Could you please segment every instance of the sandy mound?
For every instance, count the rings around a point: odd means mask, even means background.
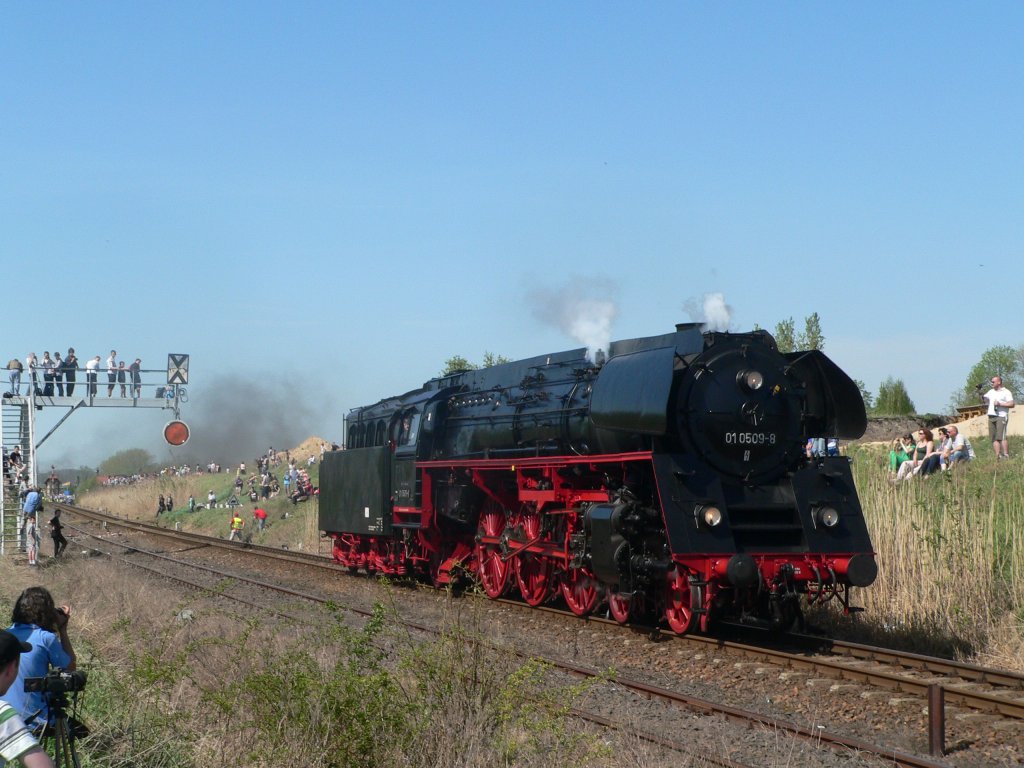
[[[330,448],[331,442],[315,436],[310,436],[294,448],[290,449],[290,455],[299,462],[303,462],[311,456],[316,456],[319,461],[321,444],[326,444],[328,450]]]
[[[957,424],[959,430],[970,438],[983,437],[988,438],[988,419],[987,415],[981,415],[966,420]],[[1017,436],[1024,435],[1024,414],[1016,412],[1020,409],[1015,408],[1010,411],[1007,432],[1009,436]]]
[[[935,432],[939,427],[955,424],[964,435],[976,443],[978,438],[988,439],[988,418],[985,414],[957,422],[946,422],[935,418],[923,419],[910,416],[904,417],[869,418],[867,428],[862,438],[854,442],[862,444],[869,443],[888,443],[897,436],[914,433],[921,428],[928,428]],[[1008,426],[1008,435],[1013,436],[1024,435],[1024,413],[1015,413],[1016,409],[1012,409]]]

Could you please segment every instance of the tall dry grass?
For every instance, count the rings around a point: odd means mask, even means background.
[[[228,488],[227,474],[197,477],[158,476],[129,485],[101,486],[88,491],[78,501],[85,506],[130,519],[155,518],[159,496],[172,496],[175,508],[185,508],[190,494],[194,494],[197,504],[205,504],[207,491],[214,486],[218,486],[218,496]]]
[[[951,653],[1024,671],[1024,479],[1018,459],[1001,463],[985,456],[952,471],[893,484],[878,452],[864,449],[854,452],[856,482],[880,566],[877,583],[856,595],[867,611],[868,625],[877,635],[902,641],[913,647]]]

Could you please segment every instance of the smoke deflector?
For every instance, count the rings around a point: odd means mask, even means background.
[[[667,413],[673,378],[675,347],[670,346],[612,357],[602,368],[593,386],[591,405],[591,416],[594,423],[599,428],[652,435],[666,434],[668,420]]]

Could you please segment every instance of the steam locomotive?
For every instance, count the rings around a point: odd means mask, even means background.
[[[320,527],[333,541],[333,558],[353,571],[422,577],[440,585],[471,577],[491,599],[515,592],[533,606],[560,599],[578,616],[605,608],[618,622],[661,620],[678,633],[707,629],[716,619],[748,620],[786,629],[801,617],[801,605],[836,600],[848,613],[852,588],[871,585],[878,570],[847,458],[807,456],[805,446],[811,437],[858,438],[866,428],[865,406],[857,385],[819,350],[780,354],[772,335],[762,330],[746,333],[703,332],[697,324],[681,324],[670,334],[614,342],[595,363],[580,349],[444,375],[412,391],[352,410],[346,420],[346,449],[327,453],[321,466]]]

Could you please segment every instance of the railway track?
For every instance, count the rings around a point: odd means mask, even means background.
[[[654,627],[642,627],[643,631],[653,638],[689,644],[711,650],[724,650],[745,659],[767,663],[793,670],[805,670],[841,681],[864,683],[902,694],[927,696],[930,685],[938,683],[944,686],[947,702],[1024,721],[1024,675],[1004,670],[987,668],[955,661],[878,647],[808,636],[794,638],[811,651],[789,651],[773,647],[773,643],[751,644],[711,636],[693,635],[680,636],[670,631]],[[503,599],[497,602],[520,608],[566,614],[562,609],[548,607],[532,608],[519,601]],[[587,622],[618,627],[617,621],[592,615]]]
[[[800,639],[814,647],[814,655],[803,651],[796,653],[732,641],[699,636],[679,636],[665,631],[659,639],[687,643],[794,670],[807,670],[814,674],[878,687],[910,696],[926,697],[930,686],[939,680],[946,690],[946,701],[1011,718],[1024,718],[1024,676],[945,660],[837,641],[823,641],[819,638]],[[142,533],[169,537],[193,547],[221,548],[237,553],[241,551],[279,561],[342,573],[347,571],[324,556],[240,544],[138,522],[114,518],[89,510],[66,506],[67,511],[107,526],[121,526]],[[945,765],[932,759],[873,745],[864,740],[826,732],[821,727],[812,729],[770,718],[770,726],[798,736],[864,753],[883,754],[896,765],[921,766]],[[697,697],[688,696],[640,681],[618,677],[615,683],[640,695],[670,702],[696,712],[713,713],[733,720],[767,724],[765,714],[726,706]],[[542,658],[544,662],[574,675],[585,677],[599,675],[599,671],[553,658]],[[245,580],[258,586],[321,602],[321,598],[235,574],[223,573],[223,577]],[[622,629],[613,621],[589,617],[587,622]],[[514,601],[500,601],[536,613],[536,609]],[[424,632],[436,632],[430,627],[409,625]],[[665,741],[659,735],[647,734],[658,743]],[[151,556],[173,559],[162,553],[145,553]],[[984,686],[986,690],[969,690],[973,686]],[[601,722],[601,716],[595,714],[593,722]],[[815,654],[828,653],[824,659]],[[578,715],[587,720],[587,712]]]

